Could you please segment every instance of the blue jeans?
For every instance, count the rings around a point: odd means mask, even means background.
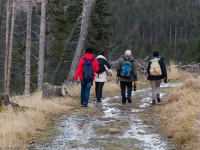
[[[120,81],[121,94],[122,98],[122,103],[126,103],[126,96],[125,91],[126,93],[126,86],[127,88],[127,97],[131,97],[132,89],[132,82],[126,82]]]
[[[92,81],[82,81],[81,79],[81,104],[83,105],[84,104],[88,104],[89,94],[90,96],[90,90],[93,83]]]

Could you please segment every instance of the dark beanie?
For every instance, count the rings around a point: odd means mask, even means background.
[[[87,51],[84,53],[88,53],[92,54],[92,48],[88,47],[90,48],[88,48],[84,51]]]
[[[156,50],[154,53],[153,51],[153,57],[159,56],[159,54]]]
[[[104,56],[104,52],[102,51],[98,54]]]

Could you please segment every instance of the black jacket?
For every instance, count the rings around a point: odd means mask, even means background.
[[[167,79],[167,73],[165,65],[162,58],[157,62],[159,63],[161,68],[162,74],[161,76],[151,76],[150,73],[150,68],[152,61],[149,62],[147,69],[148,76],[147,79],[150,80],[156,80]],[[156,59],[160,57],[155,57],[157,58],[153,58]]]
[[[111,69],[111,67],[109,63],[108,64],[107,60],[100,57],[95,58],[98,60],[98,59],[104,62],[102,63],[107,66],[108,69]]]

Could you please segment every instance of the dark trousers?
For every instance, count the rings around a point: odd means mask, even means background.
[[[97,101],[100,101],[102,97],[102,95],[103,89],[102,91],[104,84],[104,82],[95,82],[95,90]]]
[[[126,82],[120,81],[121,94],[122,98],[122,103],[126,103],[126,93],[125,95],[126,91],[126,87],[127,89],[127,97],[131,97],[132,89],[132,82]]]

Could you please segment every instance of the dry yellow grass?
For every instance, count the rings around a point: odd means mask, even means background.
[[[183,85],[175,90],[168,96],[166,105],[164,105],[158,108],[158,113],[160,116],[165,122],[164,127],[167,131],[171,137],[175,139],[179,146],[179,149],[190,149],[195,150],[199,149],[200,145],[199,143],[199,139],[200,129],[199,131],[200,123],[200,117],[199,119],[200,113],[200,103],[199,99],[200,95],[200,78],[190,78],[185,81]]]
[[[0,147],[7,147],[5,146],[12,147],[19,147],[19,149],[25,149],[26,145],[26,140],[30,134],[32,134],[36,133],[44,128],[47,121],[45,119],[45,114],[43,113],[38,113],[38,112],[33,110],[29,110],[24,112],[14,112],[10,107],[8,110],[0,114],[1,121],[0,124],[1,131],[0,132],[0,139],[1,137]]]
[[[171,80],[184,79],[195,76],[197,74],[192,74],[188,72],[181,71],[176,67],[175,66],[177,65],[173,65],[176,63],[174,61],[170,61],[169,64],[169,69],[167,71],[168,79]]]
[[[1,141],[0,143],[0,147],[16,147],[14,148],[18,147],[20,149],[26,149],[27,139],[29,139],[30,135],[36,136],[39,132],[39,134],[47,127],[50,120],[46,118],[51,115],[51,117],[56,115],[60,115],[64,113],[65,113],[71,109],[73,105],[77,105],[77,101],[71,98],[56,98],[49,100],[45,100],[41,98],[42,96],[41,92],[38,92],[29,97],[18,96],[11,98],[11,101],[13,101],[19,104],[24,109],[14,110],[8,106],[5,110],[0,113],[1,122],[0,123],[0,137]]]
[[[115,81],[113,82],[106,82],[104,85],[103,90],[103,94],[110,94],[119,93],[120,91],[120,86],[119,82],[118,85]],[[93,94],[94,96],[95,90],[95,86],[93,86],[91,90],[91,94]]]

